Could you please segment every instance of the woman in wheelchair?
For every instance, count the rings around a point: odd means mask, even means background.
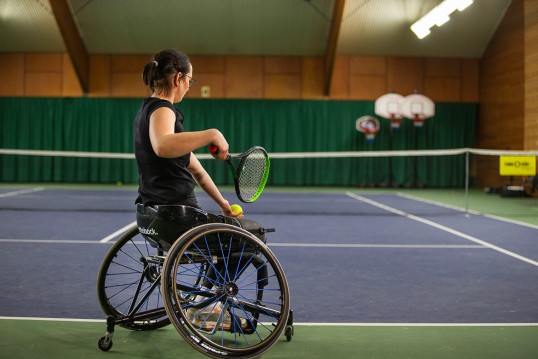
[[[195,182],[216,202],[224,215],[237,217],[240,213],[233,213],[227,200],[225,200],[209,175],[192,152],[197,149],[210,145],[216,145],[219,151],[215,158],[226,160],[229,146],[223,135],[216,129],[194,132],[185,132],[183,127],[184,115],[172,104],[180,102],[194,83],[193,68],[187,55],[171,49],[156,54],[153,60],[144,67],[143,76],[144,83],[152,92],[152,96],[144,99],[136,116],[134,131],[135,154],[139,173],[139,196],[136,202],[146,205],[175,205],[182,204],[198,207],[194,190]]]
[[[181,102],[184,96],[194,83],[193,68],[188,56],[173,49],[160,51],[144,68],[143,80],[152,92],[151,97],[144,99],[136,117],[134,130],[135,152],[139,175],[139,195],[135,203],[156,208],[162,205],[187,205],[191,207],[199,208],[194,191],[195,182],[215,201],[224,215],[234,217],[243,215],[233,212],[228,201],[224,198],[213,181],[192,152],[197,149],[213,144],[220,148],[216,157],[222,160],[226,159],[228,152],[228,144],[223,135],[216,129],[188,133],[183,130],[184,115],[172,104]],[[222,317],[225,326],[231,325],[231,319],[223,314],[221,306],[215,305],[210,312],[198,311],[194,308],[188,311],[199,321],[205,314],[208,318],[203,322],[204,326],[210,326],[214,321],[215,316]]]
[[[241,218],[242,213],[235,213],[194,154],[194,150],[213,144],[220,150],[213,156],[224,161],[228,155],[228,142],[217,129],[185,133],[183,126],[184,115],[172,105],[181,101],[194,82],[192,65],[186,55],[175,50],[162,50],[143,68],[143,80],[153,94],[142,101],[134,123],[134,144],[139,176],[139,185],[136,206],[137,225],[132,227],[115,242],[105,257],[98,274],[97,289],[99,302],[107,317],[107,333],[97,341],[102,351],[110,351],[115,324],[131,330],[154,330],[172,323],[181,336],[195,349],[213,358],[239,357],[252,358],[259,356],[275,343],[284,330],[289,342],[293,333],[292,318],[287,280],[280,264],[270,249],[266,246],[265,233],[273,230],[264,228],[254,221]],[[198,204],[194,190],[196,183],[218,204],[222,214],[214,214],[203,211]]]

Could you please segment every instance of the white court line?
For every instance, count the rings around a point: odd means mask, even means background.
[[[314,323],[302,322],[300,323],[294,322],[293,325],[302,326],[349,326],[382,327],[386,326],[393,327],[534,327],[538,326],[538,323]],[[69,322],[92,323],[106,323],[106,319],[88,319],[66,318],[27,317],[14,317],[0,316],[0,320],[38,321]]]
[[[538,323],[293,323],[293,325],[306,326],[346,326],[348,327],[355,326],[362,327],[360,326],[369,327],[533,327],[538,326]]]
[[[267,243],[268,247],[296,247],[300,248],[303,247],[313,248],[317,247],[322,248],[402,248],[425,249],[486,249],[486,247],[479,245],[424,245],[420,244],[414,245],[382,244],[343,244],[305,243]],[[109,243],[107,242],[88,240],[65,240],[31,239],[0,239],[0,243],[37,243],[60,244],[98,244]],[[143,244],[146,242],[140,241],[134,241],[133,244]]]
[[[0,239],[0,243],[33,243],[66,244],[98,244],[101,243],[95,240],[59,240],[37,239]]]
[[[525,257],[497,246],[464,233],[434,222],[405,212],[397,209],[372,200],[367,198],[350,192],[345,192],[348,196],[382,209],[408,218],[425,224],[436,228],[484,246],[517,259],[538,267],[538,262]]]
[[[420,202],[434,205],[459,211],[481,216],[509,223],[531,228],[538,229],[538,225],[536,225],[519,221],[490,214],[484,213],[455,206],[445,204],[437,201],[426,199],[403,193],[397,191],[396,195],[405,198]]]
[[[486,247],[479,245],[424,245],[420,244],[416,245],[384,244],[348,244],[304,243],[266,243],[270,247],[309,247],[332,248],[416,248],[414,249],[421,248],[428,249],[432,248],[453,249],[464,249],[468,248],[481,249],[485,249]]]
[[[36,187],[38,188],[33,188],[20,190],[16,191],[8,192],[0,194],[0,198],[2,198],[20,195],[23,194],[25,194],[37,192],[45,190],[45,188],[43,187]]]
[[[134,221],[119,229],[113,233],[105,237],[98,241],[86,240],[58,240],[36,239],[0,239],[0,242],[6,242],[27,243],[53,243],[76,244],[88,244],[103,243],[107,243],[130,228],[134,225],[136,225],[136,221]]]
[[[111,234],[106,237],[105,237],[98,242],[101,243],[106,243],[108,242],[119,235],[120,234],[124,232],[138,222],[134,221],[123,227]]]
[[[454,210],[459,211],[464,213],[468,213],[476,215],[480,215],[481,213],[477,211],[469,210],[465,210],[465,208],[460,207],[451,205],[436,201],[423,198],[399,192],[396,192],[396,196],[402,197],[408,199],[418,202],[430,204],[445,208]]]
[[[31,321],[46,321],[69,322],[93,322],[104,323],[107,321],[104,319],[88,319],[66,318],[57,318],[35,317],[12,317],[0,316],[0,320],[8,320]]]

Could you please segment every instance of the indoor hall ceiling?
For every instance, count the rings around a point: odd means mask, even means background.
[[[194,55],[243,55],[326,56],[336,0],[59,0],[68,2],[81,38],[88,54],[150,54],[164,48],[174,47]],[[439,4],[441,0],[346,0],[339,26],[339,34],[335,54],[480,58],[512,0],[476,0],[463,12],[456,11],[450,16],[452,20],[438,28],[433,28],[429,36],[420,41],[409,28],[411,24]],[[0,0],[0,52],[65,52],[66,46],[50,5],[56,0]]]

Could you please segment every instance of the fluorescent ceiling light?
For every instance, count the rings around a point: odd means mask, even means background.
[[[463,10],[473,3],[473,0],[445,0],[429,12],[411,26],[411,30],[415,33],[418,38],[421,39],[430,34],[430,29],[434,26],[441,26],[445,23],[450,20],[449,14],[450,15],[456,10],[462,11]]]
[[[463,11],[466,8],[473,3],[473,0],[460,0],[458,1],[456,6],[459,11]]]

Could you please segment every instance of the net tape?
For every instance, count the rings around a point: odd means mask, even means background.
[[[481,149],[471,148],[459,148],[457,149],[419,150],[376,151],[337,151],[315,152],[274,152],[269,155],[270,159],[285,158],[328,158],[351,157],[396,157],[419,156],[444,155],[459,155],[468,153],[472,154],[497,156],[504,155],[525,155],[538,156],[538,151],[510,150]],[[0,149],[0,154],[13,155],[55,156],[62,157],[105,158],[134,159],[135,155],[131,153],[93,152],[75,151],[58,151],[36,150],[12,149]],[[210,154],[197,154],[195,156],[199,159],[214,159]],[[237,154],[231,154],[232,156]]]

